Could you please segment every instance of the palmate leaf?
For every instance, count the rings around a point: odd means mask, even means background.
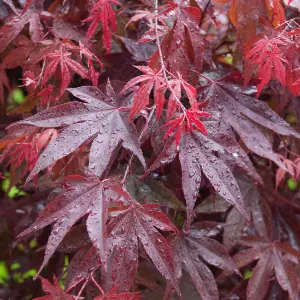
[[[165,99],[164,94],[164,88],[166,84],[161,72],[157,72],[149,67],[143,66],[136,66],[137,69],[144,73],[144,74],[136,77],[127,82],[123,89],[122,89],[121,93],[123,93],[134,86],[140,84],[139,88],[135,95],[133,101],[133,105],[130,114],[130,118],[132,118],[136,115],[149,104],[149,98],[152,87],[154,90],[154,100],[156,107],[156,114],[158,119],[161,114],[164,104]]]
[[[267,38],[263,38],[256,42],[251,50],[247,52],[245,56],[246,64],[244,72],[246,75],[250,73],[249,69],[253,68],[253,66],[257,66],[257,76],[261,79],[261,83],[257,86],[257,94],[259,95],[261,91],[268,82],[272,79],[278,79],[284,87],[286,83],[286,66],[288,62],[283,56],[282,50],[280,50],[278,46],[287,46],[291,42],[286,38],[273,38],[271,39]],[[246,78],[246,83],[248,83],[250,78]]]
[[[206,176],[217,192],[227,201],[236,207],[238,211],[247,217],[240,190],[236,181],[230,169],[214,152],[225,154],[228,150],[220,144],[200,133],[192,132],[181,136],[179,144],[179,156],[182,172],[182,185],[187,205],[187,226],[191,223],[193,216],[193,209],[198,195],[198,191],[200,187],[202,173]],[[149,168],[146,173],[146,175],[163,165],[172,162],[175,158],[177,154],[176,140],[171,138],[166,142],[162,151],[153,164]]]
[[[300,292],[299,278],[294,267],[295,261],[297,265],[300,257],[300,252],[294,249],[287,243],[273,242],[254,236],[248,236],[240,241],[241,245],[249,248],[240,252],[233,256],[233,259],[239,269],[258,259],[259,260],[254,269],[251,277],[248,283],[247,292],[247,299],[252,300],[263,300],[267,292],[272,273],[275,272],[276,278],[281,287],[289,293],[290,299],[294,300],[299,299],[299,290]]]
[[[71,76],[70,71],[79,75],[83,78],[88,78],[88,73],[86,69],[79,63],[71,58],[71,52],[68,52],[62,45],[59,49],[47,54],[46,62],[47,62],[43,76],[42,84],[45,86],[49,80],[54,75],[59,65],[61,73],[61,78],[60,97],[62,94],[69,85],[71,81]]]
[[[49,295],[47,295],[42,297],[34,298],[34,300],[73,300],[77,297],[65,293],[59,285],[59,283],[56,277],[54,275],[53,277],[54,285],[51,284],[48,280],[41,277],[40,277],[42,285],[43,291]]]
[[[238,272],[232,259],[227,252],[222,244],[206,236],[205,231],[209,232],[210,223],[215,223],[213,222],[201,222],[193,224],[187,232],[181,233],[174,235],[169,238],[169,243],[173,253],[176,264],[176,275],[178,280],[180,280],[182,273],[182,264],[184,264],[192,279],[202,299],[211,300],[215,300],[219,299],[218,290],[213,274],[210,270],[199,257],[208,263],[224,270]],[[169,299],[171,293],[170,289],[167,288],[168,297],[163,298],[165,299]]]
[[[244,235],[247,230],[250,232],[254,229],[259,237],[269,240],[272,238],[272,215],[271,210],[266,200],[270,197],[270,192],[264,192],[256,186],[254,186],[252,182],[247,181],[239,180],[239,185],[243,193],[245,204],[247,208],[247,211],[251,217],[251,222],[252,228],[245,222],[238,211],[233,208],[229,213],[226,220],[227,225],[224,229],[223,244],[228,250],[237,245],[242,236]]]
[[[91,16],[84,20],[86,22],[92,22],[88,30],[86,38],[90,40],[97,28],[100,23],[102,26],[103,42],[107,52],[110,52],[112,43],[112,35],[116,30],[116,16],[114,10],[112,6],[114,4],[116,5],[121,4],[116,0],[99,0],[94,6],[91,11]]]
[[[219,121],[220,123],[220,127],[225,129],[230,135],[234,132],[238,134],[248,148],[259,156],[269,159],[276,163],[280,167],[284,169],[286,168],[276,153],[273,152],[271,144],[262,131],[261,127],[264,127],[273,131],[281,135],[289,135],[300,139],[300,134],[295,131],[292,127],[281,118],[265,103],[243,93],[241,87],[225,82],[225,77],[211,83],[204,92],[205,99],[209,101],[209,104],[206,110],[213,115],[220,115]]]
[[[293,248],[289,243],[277,241],[272,241],[273,231],[271,211],[264,198],[256,199],[257,204],[252,205],[253,224],[258,236],[248,235],[239,239],[239,244],[247,249],[241,251],[234,255],[233,259],[238,268],[242,268],[257,260],[258,261],[249,280],[247,290],[247,299],[252,300],[256,299],[260,300],[264,299],[268,289],[271,275],[275,273],[276,278],[281,288],[289,293],[290,299],[299,299],[300,285],[299,277],[295,267],[299,262],[300,256],[300,252]],[[269,192],[264,195],[269,196]],[[227,275],[232,273],[228,272]]]
[[[35,174],[48,167],[58,160],[73,152],[89,139],[94,139],[91,146],[89,161],[89,168],[96,176],[102,176],[108,166],[110,161],[114,158],[120,145],[127,149],[137,156],[143,165],[145,166],[144,158],[138,141],[136,129],[133,123],[129,121],[126,113],[122,108],[122,104],[127,101],[128,97],[118,96],[108,81],[106,95],[95,87],[84,87],[69,89],[72,94],[83,101],[85,103],[76,101],[56,106],[41,112],[31,117],[13,125],[19,124],[26,124],[41,127],[60,127],[67,126],[61,132],[57,138],[49,144],[40,157],[35,167],[27,179],[28,182]]]
[[[177,1],[173,1],[166,5],[166,10],[161,13],[162,16],[169,16],[168,13],[173,16],[175,16],[174,24],[172,28],[163,38],[161,46],[163,56],[165,57],[165,62],[166,66],[171,73],[175,74],[180,73],[185,80],[187,81],[190,69],[200,72],[202,67],[205,47],[204,38],[201,32],[199,25],[201,18],[201,10],[197,7],[188,6],[188,2]],[[150,60],[149,66],[156,69],[160,69],[159,53],[157,51]]]
[[[40,11],[36,10],[27,10],[25,14],[21,14],[21,10],[14,9],[14,11],[19,13],[19,16],[14,16],[10,17],[9,21],[2,26],[0,30],[0,53],[13,41],[22,30],[27,23],[29,23],[29,30],[31,37],[32,41],[35,43],[39,42],[43,37],[44,33],[43,31],[43,27],[40,22]]]
[[[95,177],[83,177],[82,176],[68,176],[65,180],[65,185],[66,191],[54,199],[40,214],[35,222],[18,236],[23,238],[23,236],[41,229],[50,224],[54,223],[52,231],[47,244],[44,260],[39,270],[39,273],[51,257],[67,233],[76,222],[85,215],[89,215],[86,223],[89,237],[99,253],[102,262],[105,266],[106,260],[106,230],[107,208],[110,199],[107,195],[107,190],[113,186],[115,182],[110,182],[109,180],[101,181]]]
[[[120,292],[125,292],[129,290],[134,280],[138,264],[139,245],[142,245],[155,266],[170,283],[173,288],[180,294],[180,293],[174,273],[174,265],[172,253],[166,240],[159,231],[168,231],[177,232],[176,228],[168,218],[167,216],[158,210],[159,205],[153,204],[149,204],[141,205],[127,195],[123,205],[110,208],[111,217],[107,227],[107,236],[108,264],[110,267],[107,274],[108,282],[111,287],[118,286]],[[91,270],[95,270],[101,266],[101,262],[95,246],[86,251],[79,250],[75,255],[69,266],[67,283],[69,287],[74,287],[80,282],[88,278]],[[120,194],[125,193],[119,191]]]
[[[176,232],[177,230],[168,217],[158,210],[159,205],[155,204],[146,204],[141,206],[137,205],[121,208],[118,211],[118,215],[112,219],[108,225],[108,247],[109,251],[113,251],[111,276],[111,280],[113,284],[120,287],[121,291],[128,291],[132,283],[138,264],[138,241],[140,241],[149,257],[160,272],[171,284],[180,295],[180,293],[174,273],[174,267],[172,254],[167,242],[157,229],[161,231],[171,231]]]

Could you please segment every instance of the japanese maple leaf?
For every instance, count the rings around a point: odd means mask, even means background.
[[[281,135],[288,135],[300,138],[300,134],[293,129],[282,119],[265,103],[250,96],[246,95],[241,87],[225,82],[225,78],[221,78],[207,86],[204,97],[209,103],[205,110],[213,115],[219,115],[219,127],[226,131],[231,135],[234,131],[238,134],[248,148],[259,156],[269,159],[276,163],[280,167],[284,169],[286,168],[276,153],[273,152],[271,144],[262,131],[261,126],[269,129]],[[215,135],[215,130],[210,133]]]
[[[86,38],[90,40],[97,28],[100,23],[102,26],[103,42],[107,52],[110,52],[111,47],[112,43],[112,35],[116,30],[116,16],[114,11],[111,5],[116,3],[116,5],[121,4],[116,0],[99,0],[94,6],[91,11],[91,16],[84,20],[84,22],[92,22],[88,30]]]
[[[4,67],[0,67],[0,101],[3,106],[4,102],[4,87],[6,87],[9,91],[10,89],[10,87],[8,78],[6,74],[6,71],[2,68]]]
[[[229,168],[214,152],[225,153],[225,148],[220,144],[212,140],[201,133],[196,131],[192,132],[187,132],[180,137],[179,148],[176,144],[176,140],[171,138],[166,142],[162,151],[153,164],[148,169],[146,174],[152,172],[161,166],[174,160],[177,155],[177,148],[182,171],[182,186],[187,205],[187,227],[191,223],[193,216],[193,208],[197,199],[202,177],[202,174],[204,174],[218,193],[227,201],[236,207],[238,211],[247,217],[242,199],[241,193],[237,183],[232,173]]]
[[[267,202],[262,197],[260,200],[256,200],[257,204],[253,211],[253,218],[254,226],[258,235],[250,235],[240,238],[238,243],[242,246],[247,248],[234,255],[233,259],[239,269],[246,266],[254,261],[258,260],[258,261],[249,280],[247,290],[247,299],[254,300],[264,299],[268,289],[271,275],[274,271],[277,280],[281,287],[288,292],[291,299],[299,299],[300,283],[299,278],[296,272],[295,265],[298,265],[300,257],[300,252],[291,247],[289,243],[272,240],[273,236],[272,214]],[[269,194],[266,190],[265,196],[269,197]],[[230,274],[230,272],[225,272],[225,273]]]
[[[107,227],[107,248],[109,257],[108,264],[110,267],[107,274],[111,287],[118,286],[120,292],[126,292],[131,288],[138,265],[138,255],[139,245],[142,245],[155,266],[170,283],[176,291],[180,294],[174,273],[174,264],[171,251],[167,242],[160,231],[170,231],[177,232],[176,228],[168,218],[167,216],[158,210],[159,205],[155,204],[150,204],[140,205],[126,193],[117,188],[113,191],[111,188],[112,195],[116,193],[123,198],[118,205],[116,204],[109,209],[111,213],[111,217]],[[69,269],[70,278],[68,280],[70,288],[75,286],[80,282],[87,279],[90,273],[100,267],[102,263],[95,247],[83,252],[79,250],[70,264]]]
[[[199,8],[186,5],[185,1],[180,4],[175,3],[177,2],[171,2],[166,7],[165,11],[161,12],[162,15],[166,15],[169,19],[168,13],[175,15],[175,20],[172,28],[163,38],[161,45],[163,56],[166,57],[165,62],[167,68],[171,73],[176,74],[179,72],[185,80],[188,80],[189,71],[194,70],[200,72],[202,67],[204,55],[204,37],[201,35],[199,25],[201,18],[201,12]],[[157,53],[150,59],[149,66],[153,68],[159,69],[160,61],[158,50]]]
[[[42,288],[45,293],[50,294],[42,297],[34,298],[34,300],[73,300],[77,297],[70,295],[69,295],[62,290],[56,277],[54,275],[53,278],[54,285],[51,284],[48,280],[41,277],[40,277],[42,285]]]
[[[257,88],[257,94],[259,95],[261,91],[268,82],[272,79],[278,79],[284,87],[286,83],[286,66],[288,62],[283,56],[281,49],[277,46],[289,44],[288,40],[276,38],[268,39],[270,38],[265,38],[256,42],[253,47],[245,56],[245,60],[247,61],[246,66],[253,68],[253,65],[257,67],[257,76],[261,81]],[[244,73],[248,73],[247,67],[246,68]],[[246,79],[246,82],[250,79]]]
[[[138,264],[138,246],[140,241],[146,252],[156,267],[165,278],[170,282],[179,295],[180,293],[174,273],[174,266],[172,254],[167,242],[158,230],[163,231],[170,231],[177,232],[176,228],[168,218],[168,217],[158,210],[159,205],[155,204],[150,204],[140,205],[135,204],[119,208],[117,216],[112,218],[108,226],[108,232],[107,247],[113,254],[112,261],[111,282],[120,287],[121,291],[127,291],[131,287]]]
[[[184,264],[192,279],[202,299],[213,300],[219,299],[217,284],[211,271],[199,257],[200,257],[209,264],[228,271],[238,272],[232,259],[227,252],[224,246],[217,241],[209,237],[204,233],[209,232],[209,229],[213,229],[214,222],[200,222],[192,225],[188,231],[174,235],[169,238],[169,243],[173,253],[176,265],[175,275],[179,281],[182,276],[182,264]],[[172,291],[169,286],[166,291],[170,298]]]
[[[271,22],[272,20],[275,28],[281,23],[285,22],[284,10],[279,0],[267,0],[263,1],[259,0],[232,0],[231,3],[229,14],[231,21],[237,29],[237,38],[239,42],[243,45],[251,38],[256,35],[257,29],[257,24],[260,17],[268,15]]]
[[[55,52],[47,54],[45,71],[44,71],[42,84],[45,85],[49,80],[55,73],[58,66],[60,66],[61,74],[60,97],[65,90],[70,84],[71,80],[70,70],[71,70],[79,75],[83,78],[88,78],[89,76],[86,69],[79,63],[71,58],[72,53],[68,51],[61,45],[60,49],[53,51]]]
[[[35,115],[16,124],[27,124],[42,127],[61,127],[66,126],[54,141],[49,144],[40,157],[32,172],[28,178],[28,182],[35,174],[48,167],[58,160],[73,152],[89,139],[93,139],[89,157],[89,167],[95,175],[102,176],[112,158],[116,156],[120,145],[137,156],[143,165],[146,166],[137,136],[137,132],[133,123],[128,120],[128,116],[121,105],[128,100],[128,97],[121,96],[116,93],[109,82],[107,84],[106,95],[95,87],[81,87],[68,90],[75,96],[84,102],[79,102],[75,101],[50,108]]]
[[[251,219],[251,226],[249,230],[250,231],[254,229],[256,230],[258,236],[264,238],[269,239],[272,231],[272,222],[271,224],[272,217],[270,208],[267,203],[265,199],[269,197],[269,193],[266,194],[256,186],[250,181],[245,178],[239,178],[238,183],[240,188],[242,192],[243,199],[246,207],[246,210]],[[242,215],[233,207],[227,216],[226,221],[227,226],[224,227],[223,243],[225,247],[229,250],[233,247],[237,245],[241,237],[245,234],[245,230],[250,227],[246,222]],[[260,221],[264,219],[264,222]]]
[[[94,300],[115,300],[113,299],[120,300],[137,300],[141,299],[141,297],[139,293],[125,292],[127,293],[117,293],[118,289],[116,286],[115,288],[113,288],[106,293],[101,295],[94,298]]]
[[[88,215],[86,223],[89,236],[91,240],[98,252],[103,265],[106,266],[106,231],[107,209],[110,199],[106,192],[116,183],[109,180],[101,181],[95,177],[91,176],[82,177],[73,175],[66,178],[64,186],[65,192],[57,197],[45,207],[36,220],[31,226],[20,234],[19,237],[23,236],[41,229],[50,224],[54,223],[46,248],[44,260],[38,272],[39,273],[51,257],[67,233],[76,222],[85,215]]]
[[[163,126],[165,126],[169,127],[167,131],[164,136],[164,140],[165,139],[171,135],[172,133],[176,131],[175,137],[176,145],[178,146],[180,139],[181,133],[184,132],[190,132],[194,130],[197,130],[201,132],[207,136],[207,132],[204,125],[203,124],[199,119],[199,117],[207,117],[211,116],[210,114],[196,109],[192,106],[191,108],[187,110],[178,117],[168,122]]]
[[[18,167],[22,166],[23,168],[22,176],[26,175],[29,170],[30,173],[33,169],[38,159],[39,155],[43,148],[47,145],[49,141],[55,139],[57,134],[55,129],[47,129],[41,133],[37,133],[33,132],[30,135],[21,137],[20,140],[13,141],[6,146],[3,152],[0,157],[0,162],[5,159],[7,159],[6,166],[10,165],[12,176]]]
[[[277,280],[282,289],[288,292],[290,299],[299,299],[299,290],[300,292],[299,278],[296,272],[295,265],[299,264],[300,252],[292,248],[289,243],[273,242],[254,236],[248,236],[240,240],[241,245],[249,248],[240,252],[233,256],[233,259],[239,269],[258,259],[258,261],[249,280],[247,290],[247,299],[252,300],[263,300],[267,292],[271,276],[274,271]]]
[[[180,101],[183,91],[184,91],[188,99],[191,109],[190,109],[184,113],[186,115],[184,119],[188,120],[193,119],[196,123],[195,119],[197,119],[197,113],[198,107],[196,96],[196,89],[191,85],[185,81],[180,73],[178,73],[178,78],[174,78],[169,81],[168,86],[171,94],[168,100],[167,119],[170,120],[174,115],[176,110],[181,110],[182,103]],[[203,113],[202,116],[210,116]],[[199,111],[198,117],[202,115]],[[205,131],[202,127],[201,131]]]
[[[149,98],[151,90],[154,89],[154,102],[156,106],[156,115],[158,119],[161,114],[165,100],[164,93],[165,81],[163,77],[161,72],[158,72],[146,66],[136,66],[137,69],[141,71],[145,75],[141,75],[134,78],[127,82],[121,92],[122,93],[133,87],[138,84],[140,84],[139,88],[135,94],[133,101],[133,105],[130,114],[130,118],[132,118],[136,115],[149,104]]]
[[[17,10],[14,6],[14,12],[20,14],[15,16],[10,17],[0,29],[0,53],[4,50],[11,41],[13,41],[22,30],[27,23],[29,23],[29,30],[31,37],[32,41],[35,43],[39,42],[44,36],[43,28],[40,22],[40,11],[28,9],[25,14],[21,14],[21,10]]]

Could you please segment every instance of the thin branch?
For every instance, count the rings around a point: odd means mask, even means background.
[[[149,123],[152,118],[154,114],[155,108],[155,106],[153,106],[149,115],[146,123],[139,137],[139,140],[140,142],[144,135],[144,134],[148,127]],[[129,173],[130,168],[133,160],[134,155],[132,154],[128,162],[128,164],[125,171],[123,178],[121,182],[121,184],[124,184]]]

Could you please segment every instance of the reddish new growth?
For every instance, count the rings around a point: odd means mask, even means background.
[[[0,206],[2,269],[0,299],[86,300],[188,299],[197,298],[205,300],[232,299],[262,300],[267,299],[300,299],[300,278],[299,274],[300,246],[299,232],[300,128],[300,44],[299,5],[294,1],[270,0],[153,0],[64,0],[35,0],[17,1],[5,0],[0,3],[0,134],[0,178],[4,180]]]

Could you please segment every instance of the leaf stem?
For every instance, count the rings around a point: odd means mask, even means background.
[[[155,30],[155,34],[156,42],[158,49],[161,66],[161,72],[162,72],[166,82],[169,90],[170,90],[174,97],[176,101],[179,104],[185,114],[186,109],[177,96],[169,81],[167,76],[167,72],[170,74],[170,72],[168,71],[165,70],[167,70],[165,65],[164,62],[162,51],[159,39],[158,30],[158,0],[155,0],[154,3],[155,4],[154,11],[154,17],[155,24],[154,22]]]
[[[139,137],[139,140],[140,142],[144,135],[144,134],[148,127],[149,123],[152,118],[154,114],[155,108],[155,104],[152,108],[150,113],[147,119],[147,121]],[[129,173],[129,172],[132,162],[134,155],[132,154],[128,162],[128,164],[125,171],[123,178],[121,182],[122,185],[124,185],[124,184]]]

